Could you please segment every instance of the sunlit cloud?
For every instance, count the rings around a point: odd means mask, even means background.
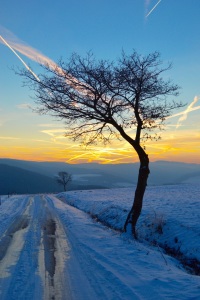
[[[197,106],[193,107],[197,102],[200,98],[199,96],[195,96],[193,101],[192,102],[186,109],[186,110],[183,111],[172,115],[166,118],[167,119],[176,118],[174,117],[183,116],[184,118],[183,122],[185,120],[186,120],[188,115],[188,113],[195,111],[200,109],[200,106]],[[179,118],[178,122],[182,120],[179,120],[182,118]],[[186,115],[186,119],[185,119],[185,115]],[[176,126],[178,125],[173,125]]]
[[[31,104],[27,103],[21,103],[23,104],[18,104],[16,107],[19,109],[31,109],[32,108]]]
[[[42,124],[38,124],[38,127],[48,128],[46,127],[51,128],[49,127],[54,128],[63,128],[63,124],[57,124],[59,123],[51,124],[53,123],[49,124],[46,123]]]
[[[7,46],[15,55],[21,62],[25,67],[35,78],[40,83],[40,79],[26,63],[22,58],[17,52],[18,52],[24,55],[30,59],[34,61],[43,65],[48,65],[48,67],[54,70],[59,74],[64,74],[64,71],[52,60],[46,56],[36,49],[26,44],[18,38],[11,32],[5,28],[1,26],[0,27],[0,43],[1,43]]]
[[[51,140],[55,143],[60,143],[61,140],[66,140],[65,133],[65,129],[61,128],[60,129],[58,128],[54,129],[51,129],[41,130],[41,134],[42,133],[46,134],[51,137]],[[65,142],[62,144],[66,144]]]
[[[59,132],[59,137],[61,132],[64,136],[65,130],[63,129],[49,129],[47,130],[42,130],[41,132],[51,136],[53,137],[57,137],[58,135]]]
[[[53,128],[51,129],[43,130],[44,133],[51,137],[51,141],[60,149],[56,155],[59,159],[68,163],[76,163],[97,162],[103,164],[121,163],[134,162],[138,162],[138,158],[133,148],[127,142],[115,140],[111,144],[106,146],[97,145],[92,145],[86,148],[80,147],[78,143],[71,144],[69,140],[64,135],[66,131],[62,128]],[[174,123],[170,131],[170,125],[168,130],[161,132],[162,137],[161,141],[155,142],[149,141],[145,144],[147,152],[151,161],[163,159],[165,160],[169,159],[174,160],[172,156],[176,157],[176,161],[185,160],[188,153],[192,153],[193,157],[191,157],[190,162],[200,162],[198,155],[200,148],[199,144],[200,132],[188,130],[182,130],[181,136],[179,131],[174,131]],[[51,150],[48,154],[54,155]]]
[[[0,139],[3,140],[19,140],[21,139],[17,137],[5,136],[7,137],[3,136],[0,136]]]
[[[50,135],[46,135],[49,136],[49,140],[35,139],[17,139],[10,136],[6,137],[2,137],[0,149],[1,157],[35,160],[40,161],[61,161],[74,164],[80,163],[97,162],[102,164],[111,163],[123,163],[138,162],[138,158],[136,153],[132,147],[127,143],[114,143],[105,147],[100,145],[98,146],[94,145],[87,148],[80,147],[78,143],[71,143],[66,139],[60,142]],[[167,160],[191,162],[196,163],[200,163],[199,150],[200,152],[200,132],[190,131],[184,129],[181,136],[179,131],[164,131],[162,137],[162,141],[154,142],[149,141],[146,145],[146,150],[149,156],[151,162],[157,160]],[[14,139],[16,143],[12,143]],[[54,133],[55,135],[60,133]]]
[[[105,147],[91,146],[85,149],[82,149],[77,147],[73,149],[73,153],[71,150],[71,157],[67,159],[68,164],[69,163],[77,163],[77,161],[97,162],[102,163],[119,163],[128,161],[137,161],[137,156],[133,149],[127,144],[127,147]]]
[[[184,122],[186,120],[187,120],[188,113],[190,113],[190,112],[195,110],[200,109],[200,106],[196,107],[193,106],[198,102],[198,101],[200,98],[197,96],[195,96],[194,99],[188,106],[184,112],[182,112],[182,116],[179,118],[177,123],[176,128],[180,127],[183,121]]]
[[[150,157],[155,154],[160,155],[164,153],[169,153],[179,151],[181,156],[182,153],[190,153],[199,152],[200,146],[199,139],[200,141],[200,132],[196,131],[192,131],[186,129],[181,132],[181,136],[179,131],[174,131],[164,132],[161,141],[153,143],[149,142],[147,145],[148,152],[150,153]],[[200,161],[200,156],[199,159]]]
[[[44,65],[53,70],[58,74],[64,76],[65,76],[65,81],[73,87],[73,83],[78,82],[78,80],[69,74],[66,74],[61,67],[60,67],[52,60],[46,56],[36,49],[26,44],[15,36],[13,33],[1,26],[0,27],[0,43],[1,43],[7,46],[17,57],[22,63],[29,72],[35,77],[38,82],[40,82],[40,79],[26,63],[19,55],[16,51],[17,51],[22,54],[34,61],[43,65]],[[87,93],[84,88],[84,87],[74,85],[74,88],[80,92],[81,93]],[[3,36],[2,37],[1,32],[3,32]]]
[[[0,26],[0,33],[6,40],[13,49],[24,55],[34,61],[43,64],[48,64],[54,68],[56,67],[56,63],[52,60],[46,56],[36,49],[28,45],[17,37],[10,31],[2,26]],[[0,43],[4,44],[4,41],[0,39]]]

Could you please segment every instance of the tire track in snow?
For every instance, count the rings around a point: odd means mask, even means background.
[[[43,229],[41,241],[41,245],[39,257],[40,264],[39,271],[41,277],[43,282],[44,288],[44,299],[52,299],[50,300],[59,299],[72,299],[69,282],[65,270],[66,262],[68,258],[69,248],[66,235],[61,221],[53,208],[52,201],[49,197],[44,197],[45,205],[45,215],[44,222],[42,228]]]
[[[49,274],[51,278],[51,284],[54,285],[53,279],[55,272],[56,259],[55,256],[56,247],[55,242],[56,236],[55,238],[56,228],[56,222],[52,219],[47,219],[43,228],[43,238],[45,257],[45,268],[46,270]]]
[[[32,203],[33,202],[29,199],[23,211],[23,214],[19,216],[15,217],[14,221],[12,223],[6,231],[2,237],[0,241],[0,278],[8,277],[9,274],[7,270],[10,265],[14,265],[15,264],[19,254],[23,246],[23,236],[26,231],[29,223],[29,217],[28,215],[30,207]],[[12,247],[12,252],[11,250]]]

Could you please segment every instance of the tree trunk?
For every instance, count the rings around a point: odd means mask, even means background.
[[[149,167],[149,162],[148,155],[144,154],[146,155],[142,157],[140,157],[140,167],[138,177],[137,187],[136,187],[134,200],[133,205],[127,217],[126,221],[124,225],[124,230],[126,233],[128,223],[131,223],[132,228],[132,232],[135,238],[137,239],[136,228],[136,224],[140,215],[142,209],[143,199],[144,194],[146,189],[148,176],[150,172]]]

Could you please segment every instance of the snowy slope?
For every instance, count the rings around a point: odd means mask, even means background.
[[[190,266],[196,263],[197,267],[196,273],[200,275],[200,264],[197,264],[196,259],[200,262],[200,185],[183,185],[166,186],[152,187],[148,187],[144,199],[143,210],[137,226],[137,231],[140,241],[148,241],[149,244],[165,248],[167,252],[170,252],[185,262],[185,258]],[[121,231],[123,227],[128,212],[132,205],[134,194],[134,189],[130,188],[118,189],[92,191],[77,191],[59,194],[58,197],[67,203],[89,213],[103,223],[113,228]]]

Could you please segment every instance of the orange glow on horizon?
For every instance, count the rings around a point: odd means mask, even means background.
[[[96,147],[85,149],[75,145],[73,146],[66,143],[57,144],[49,143],[43,144],[38,147],[35,145],[24,146],[17,145],[19,140],[15,140],[15,145],[11,146],[5,145],[0,147],[1,158],[5,158],[36,161],[50,161],[65,162],[70,164],[87,163],[113,164],[120,163],[134,163],[139,161],[136,153],[133,148],[122,143],[122,147],[119,147],[120,143],[115,147]],[[149,143],[146,147],[146,151],[148,154],[151,162],[159,160],[175,161],[179,162],[194,163],[200,164],[200,152],[199,137],[187,146],[183,142],[183,140],[174,139],[172,140],[168,139],[153,143]]]
[[[138,162],[138,158],[134,149],[125,140],[114,140],[111,144],[104,146],[100,144],[97,146],[92,146],[86,149],[65,137],[66,129],[62,123],[50,123],[48,119],[42,124],[35,120],[36,116],[21,110],[20,117],[13,114],[14,118],[8,118],[2,113],[1,132],[5,134],[0,137],[0,157],[13,159],[37,161],[50,161],[65,162],[70,164],[87,163],[113,164],[120,163],[133,163]],[[159,133],[163,139],[156,142],[149,141],[145,143],[146,151],[151,162],[159,160],[163,160],[190,163],[196,163],[200,164],[200,131],[199,114],[198,110],[190,112],[189,118],[180,119],[180,116],[188,114],[189,110],[188,108],[180,114],[175,114],[173,121],[167,119],[166,130]],[[134,137],[134,131],[129,129],[128,134]],[[34,119],[34,124],[31,123],[31,118]],[[196,102],[198,101],[194,99],[192,103]]]

